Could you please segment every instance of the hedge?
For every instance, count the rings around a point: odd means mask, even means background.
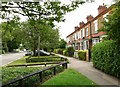
[[[63,50],[63,55],[68,56],[68,54],[67,50]]]
[[[67,54],[69,57],[73,57],[75,50],[73,47],[69,47],[65,50],[67,50]]]
[[[106,42],[101,42],[97,44],[92,48],[92,52],[93,64],[94,67],[99,69],[103,71],[104,71],[104,72],[117,77],[120,78],[120,48],[119,50],[120,46],[117,46],[115,42],[113,41],[104,41]]]
[[[5,54],[5,50],[0,50],[0,54]]]
[[[86,60],[86,52],[88,51],[84,50],[86,51],[80,50],[78,52],[78,56],[80,60]]]
[[[56,56],[40,56],[38,57],[32,56],[26,59],[27,64],[28,63],[37,62],[55,62],[64,61],[64,60],[60,58],[62,57]]]
[[[63,49],[57,48],[59,49],[54,49],[54,51],[52,52],[59,54],[63,54]]]
[[[3,67],[2,70],[2,83],[5,84],[11,81],[21,77],[21,76],[25,76],[31,73],[36,72],[43,69],[45,67]],[[23,85],[25,85],[22,87],[37,87],[37,84],[40,83],[40,77],[38,75],[34,75],[34,76],[24,79]],[[47,79],[51,77],[54,76],[53,73],[54,75],[53,70],[55,68],[52,68],[52,69],[44,71],[42,74],[43,78],[44,76],[43,81],[49,80]],[[56,69],[56,73],[59,73],[63,71],[64,69],[63,70],[62,66],[57,66]],[[8,86],[11,87],[19,87],[19,83],[17,82],[15,83],[14,83]]]

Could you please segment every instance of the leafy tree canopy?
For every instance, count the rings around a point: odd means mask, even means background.
[[[119,15],[120,11],[120,2],[117,3],[112,6],[112,10],[110,15],[108,16],[108,20],[104,22],[104,31],[106,31],[108,35],[108,38],[114,40],[119,43],[120,43],[120,13]]]

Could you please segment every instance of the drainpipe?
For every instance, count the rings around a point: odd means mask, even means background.
[[[90,62],[92,57],[91,56],[92,43],[92,29],[91,22],[89,22],[90,24],[90,33],[89,46],[88,52],[89,58],[89,62]]]

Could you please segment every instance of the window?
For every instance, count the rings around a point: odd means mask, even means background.
[[[81,42],[80,45],[80,50],[83,50],[83,42]]]
[[[96,21],[98,20],[94,21],[95,31],[95,33],[98,33],[98,21]]]
[[[80,39],[81,37],[81,30],[80,32]]]
[[[104,20],[107,22],[108,22],[107,15],[108,17],[109,13],[105,13],[107,14],[103,15]]]
[[[83,30],[81,30],[81,39],[83,36]]]
[[[76,32],[74,35],[75,41],[76,39]]]
[[[73,35],[73,39],[75,39],[75,35]]]
[[[78,39],[78,33],[76,33],[76,39]]]
[[[84,29],[82,29],[83,31],[83,38],[85,36],[84,31]]]
[[[86,36],[88,36],[88,26],[86,29]]]
[[[83,45],[83,49],[86,50],[88,49],[88,41],[86,41],[88,40],[84,41]]]
[[[93,46],[98,43],[99,43],[99,39],[94,39],[93,42]]]

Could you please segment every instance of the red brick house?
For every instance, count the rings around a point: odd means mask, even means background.
[[[95,45],[95,44],[100,42],[105,35],[107,33],[100,31],[98,31],[102,28],[103,24],[102,23],[106,16],[110,13],[111,9],[112,8],[107,8],[107,7],[103,5],[104,6],[99,6],[98,9],[98,15],[95,17],[91,16],[93,15],[89,15],[85,18],[87,19],[87,23],[81,22],[78,24],[80,25],[75,27],[75,31],[70,34],[66,37],[67,39],[67,47],[72,46],[76,49],[74,50],[87,50],[89,48],[93,48],[91,47]]]

